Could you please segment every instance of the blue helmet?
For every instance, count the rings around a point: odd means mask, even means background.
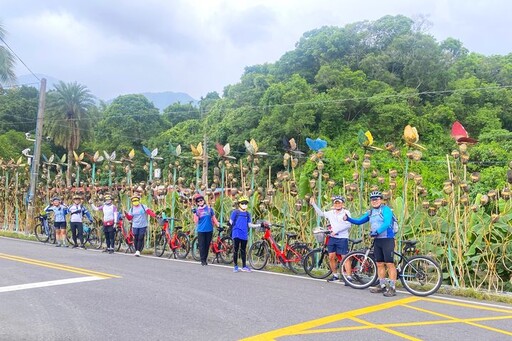
[[[344,203],[345,202],[345,198],[343,196],[337,195],[332,197],[332,201],[333,203],[337,201],[339,201]]]

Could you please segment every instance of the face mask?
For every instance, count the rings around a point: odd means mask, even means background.
[[[140,201],[132,201],[132,205],[134,206],[138,206],[140,203]]]

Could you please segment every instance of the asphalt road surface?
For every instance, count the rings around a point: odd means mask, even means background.
[[[118,253],[111,255],[97,251],[55,247],[42,243],[0,238],[0,340],[287,340],[512,340],[512,305],[462,300],[451,297],[433,296],[421,299],[401,291],[393,298],[345,287],[340,283],[329,283],[304,277],[256,271],[249,273],[233,273],[231,266],[215,265],[202,266],[195,261],[180,261],[148,256],[136,257],[130,254]]]

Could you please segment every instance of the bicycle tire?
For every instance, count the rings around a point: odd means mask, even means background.
[[[309,252],[304,258],[303,265],[305,273],[311,277],[317,279],[324,279],[331,275],[332,271],[330,267],[329,260],[328,252],[322,248],[315,248]]]
[[[310,249],[307,245],[300,243],[296,243],[292,245],[290,250],[288,250],[286,256],[289,269],[296,274],[301,274],[301,275],[305,274],[305,271],[303,263],[305,255],[309,253]]]
[[[177,247],[174,251],[175,254],[178,259],[186,259],[187,256],[190,251],[190,241],[189,237],[186,233],[180,232],[179,232],[177,236]]]
[[[45,228],[44,227],[41,223],[36,224],[36,225],[34,229],[34,233],[37,240],[44,243],[48,242],[49,238],[49,236],[46,232]]]
[[[200,256],[198,246],[198,242],[197,235],[193,240],[191,244],[191,253],[194,260],[199,261],[200,261]]]
[[[228,236],[224,236],[226,237],[222,237],[218,245],[219,251],[219,256],[221,261],[225,264],[229,264],[233,262],[234,243],[232,238]]]
[[[167,238],[165,234],[163,233],[161,233],[157,238],[155,241],[155,256],[160,257],[164,254],[167,244]]]
[[[441,286],[443,277],[441,268],[435,260],[427,256],[413,256],[406,261],[403,268],[399,273],[399,277],[402,284],[407,291],[414,295],[423,297],[434,294]]]
[[[72,233],[71,228],[66,228],[66,240],[68,244],[68,245],[72,246],[76,246],[72,238]]]
[[[378,274],[376,263],[371,255],[366,256],[365,251],[356,251],[346,254],[340,265],[340,272],[346,284],[355,289],[365,289],[376,283]],[[352,278],[350,281],[345,270],[347,262],[350,262],[352,273]]]
[[[270,256],[270,252],[268,244],[264,240],[259,240],[251,245],[249,249],[248,256],[249,263],[253,269],[258,270],[263,269],[266,265]]]
[[[122,245],[124,241],[124,237],[121,230],[120,229],[116,229],[114,237],[114,247],[116,252],[119,252],[121,249]]]
[[[96,249],[100,249],[102,245],[103,241],[102,237],[104,236],[102,234],[97,227],[92,227],[89,235],[89,242],[90,246]]]
[[[53,226],[49,226],[49,243],[54,244],[56,244],[56,230],[54,226],[52,225]]]

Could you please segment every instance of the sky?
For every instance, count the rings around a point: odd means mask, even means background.
[[[119,0],[67,0],[0,0],[0,21],[7,32],[6,41],[32,72],[46,75],[68,82],[77,82],[86,86],[99,99],[108,100],[124,94],[171,91],[187,93],[197,100],[213,90],[221,93],[226,85],[238,83],[246,66],[276,62],[285,52],[293,50],[296,43],[305,32],[324,26],[342,26],[365,20],[374,21],[386,15],[403,15],[413,18],[426,18],[431,24],[428,32],[439,41],[452,37],[461,41],[469,51],[487,55],[505,55],[512,52],[512,36],[509,22],[512,11],[512,1],[508,0],[234,0],[149,0],[141,1]],[[32,73],[19,61],[15,69],[18,76]]]

